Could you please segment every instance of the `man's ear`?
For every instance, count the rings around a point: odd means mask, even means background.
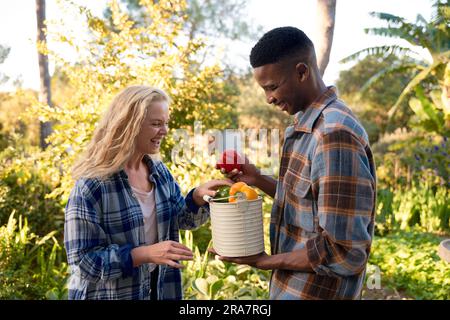
[[[308,65],[302,62],[299,62],[296,66],[296,70],[298,77],[299,81],[302,82],[309,78],[309,69]]]

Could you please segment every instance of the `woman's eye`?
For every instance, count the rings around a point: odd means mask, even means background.
[[[153,122],[149,124],[153,127],[159,127],[157,128],[164,126],[168,126],[169,124],[169,122]]]

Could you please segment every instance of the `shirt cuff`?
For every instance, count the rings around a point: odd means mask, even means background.
[[[336,276],[331,270],[323,265],[327,260],[327,251],[325,241],[326,241],[323,236],[320,235],[315,238],[310,239],[306,242],[306,246],[308,258],[311,266],[314,271],[319,275]]]
[[[188,193],[185,199],[185,201],[186,205],[190,212],[197,213],[201,207],[197,205],[193,199],[193,195],[195,188]],[[209,209],[209,204],[205,204],[207,205],[201,206],[208,209]]]
[[[138,272],[138,268],[137,267],[133,267],[133,262],[131,254],[131,249],[132,251],[133,247],[131,244],[125,244],[127,245],[120,246],[119,249],[120,262],[122,271],[123,277],[128,277],[134,275]]]

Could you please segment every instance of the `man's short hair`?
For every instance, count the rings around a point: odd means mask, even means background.
[[[307,60],[303,62],[309,62],[311,54],[314,55],[314,45],[304,32],[294,27],[279,27],[265,33],[252,49],[250,55],[250,62],[253,68],[256,68],[268,64],[276,63],[284,59],[297,56],[302,57]]]

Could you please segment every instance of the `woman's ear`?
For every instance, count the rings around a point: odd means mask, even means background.
[[[299,81],[302,82],[306,80],[309,76],[309,66],[302,62],[299,62],[296,66],[296,72],[298,76]]]

